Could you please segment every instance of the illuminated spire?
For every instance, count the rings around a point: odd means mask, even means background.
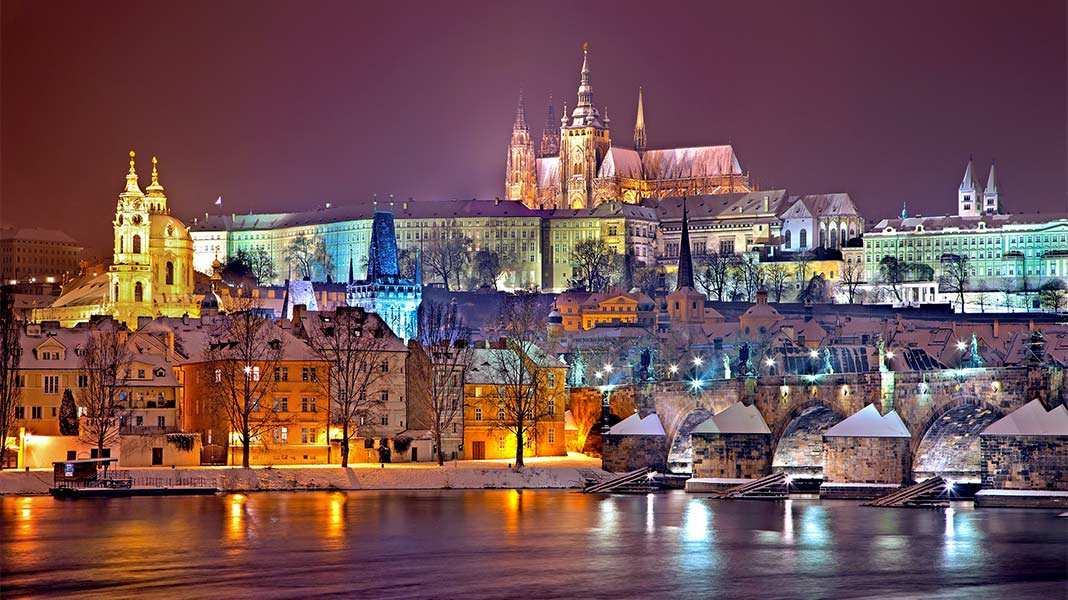
[[[542,133],[542,137],[540,151],[541,156],[546,157],[558,155],[559,151],[559,129],[556,123],[555,113],[552,94],[550,93],[549,97],[546,120]]]
[[[588,60],[588,42],[583,44],[583,52],[584,56],[580,79],[580,85],[578,89],[578,98],[576,106],[572,113],[572,126],[576,127],[592,125],[596,127],[603,127],[599,114],[593,103],[593,94],[590,82],[590,72]]]
[[[513,131],[529,131],[525,120],[525,107],[522,89],[520,90],[515,119],[513,126]]]
[[[639,87],[639,94],[636,121],[634,131],[634,138],[635,150],[641,152],[645,150],[647,146],[647,139],[646,128],[644,118],[642,87]]]
[[[149,196],[155,196],[153,197],[163,196],[164,188],[159,182],[157,162],[158,164],[157,158],[153,155],[152,160],[153,167],[152,170],[151,184],[146,188]]]
[[[126,183],[125,192],[134,194],[143,195],[143,194],[139,186],[138,177],[135,168],[135,153],[132,149],[129,153],[130,159],[130,167],[127,175],[126,176]]]

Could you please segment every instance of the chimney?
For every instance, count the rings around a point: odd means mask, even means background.
[[[993,338],[998,338],[1000,329],[999,325],[999,321],[998,319],[994,319],[992,324],[993,330]]]

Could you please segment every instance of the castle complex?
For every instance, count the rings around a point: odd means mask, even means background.
[[[536,152],[526,120],[524,101],[521,94],[508,150],[505,183],[505,199],[521,202],[532,208],[560,208],[583,209],[618,200],[634,204],[646,198],[659,199],[666,197],[749,192],[754,190],[747,173],[743,172],[732,145],[661,149],[648,149],[643,100],[640,89],[632,148],[612,146],[610,123],[607,111],[602,115],[594,104],[590,73],[588,49],[585,45],[577,102],[569,117],[566,104],[562,111],[559,130],[554,129],[554,109],[550,98],[547,122],[543,131],[540,152]]]

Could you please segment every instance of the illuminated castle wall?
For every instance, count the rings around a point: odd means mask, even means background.
[[[417,267],[415,280],[402,279],[399,270],[398,249],[393,216],[391,212],[375,211],[368,254],[367,276],[365,280],[349,282],[346,295],[348,305],[362,307],[365,311],[377,313],[398,337],[406,340],[414,338],[418,332],[418,312],[421,301],[421,278]]]

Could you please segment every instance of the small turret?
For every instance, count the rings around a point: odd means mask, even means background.
[[[970,156],[958,193],[958,216],[979,216],[980,212],[980,205],[982,194],[982,189],[974,173],[974,161]]]

